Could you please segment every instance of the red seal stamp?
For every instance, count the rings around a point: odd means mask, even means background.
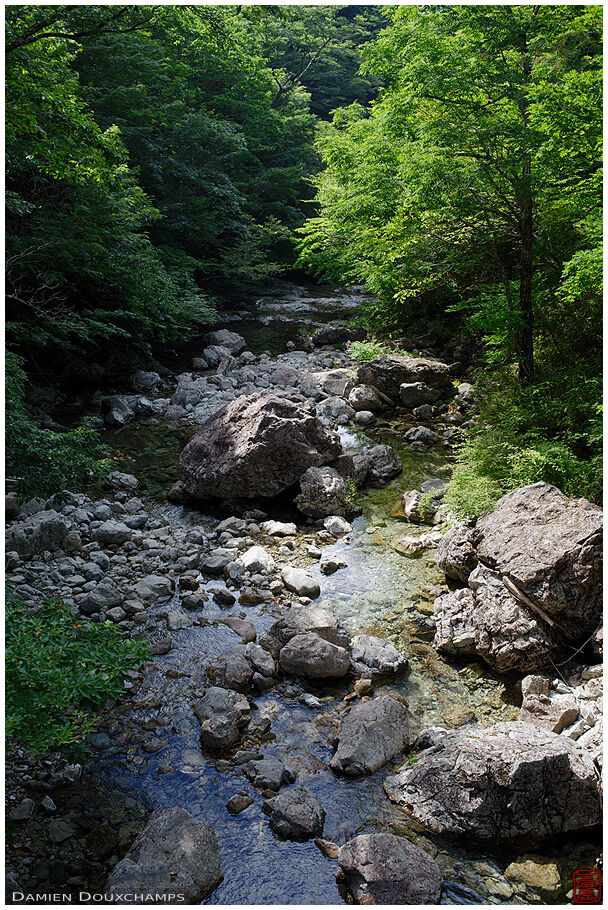
[[[601,901],[602,886],[601,881],[601,873],[599,869],[591,869],[589,870],[576,870],[573,874],[573,902],[577,904],[599,904]]]

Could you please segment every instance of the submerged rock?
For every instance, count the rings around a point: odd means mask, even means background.
[[[599,823],[601,814],[598,773],[590,756],[569,739],[519,722],[500,723],[485,730],[454,730],[440,735],[437,744],[421,753],[417,763],[386,779],[384,788],[389,798],[411,814],[414,819],[429,830],[442,836],[465,837],[496,844],[532,845],[564,832],[584,829]]]
[[[324,826],[325,812],[315,795],[308,788],[298,786],[284,791],[266,802],[265,811],[270,813],[269,826],[281,838],[297,841],[304,841],[321,835]]]
[[[182,452],[180,458],[181,478],[188,493],[199,500],[213,497],[222,499],[266,497],[277,496],[295,484],[308,468],[332,463],[342,452],[339,438],[326,429],[306,407],[272,393],[265,393],[238,397],[208,419]]]
[[[408,712],[406,706],[389,695],[384,695],[353,706],[341,724],[337,734],[337,749],[329,765],[333,770],[351,777],[372,773],[377,770],[411,743]]]
[[[402,837],[387,833],[358,835],[339,849],[338,858],[341,873],[340,877],[354,902],[360,904],[400,905],[405,904],[439,904],[443,885],[442,875],[435,861],[422,850]]]
[[[133,904],[133,895],[152,894],[152,899],[143,902],[154,903],[165,900],[171,903],[179,893],[185,903],[198,903],[214,891],[223,878],[217,840],[213,829],[206,823],[195,819],[181,807],[154,812],[147,825],[135,840],[127,856],[116,864],[107,881],[104,890],[114,903]]]

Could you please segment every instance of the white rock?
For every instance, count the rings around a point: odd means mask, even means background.
[[[333,516],[328,516],[324,521],[324,528],[331,533],[334,537],[338,538],[348,533],[353,530],[352,525],[343,518],[334,514]]]
[[[259,546],[252,546],[241,555],[238,561],[242,563],[250,572],[255,573],[259,572],[268,573],[272,572],[275,568],[275,562],[271,555],[263,548]]]

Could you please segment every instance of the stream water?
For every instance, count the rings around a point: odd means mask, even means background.
[[[205,605],[203,623],[173,634],[174,648],[150,665],[138,695],[115,712],[107,724],[115,745],[95,765],[94,774],[156,809],[180,806],[215,827],[225,880],[205,903],[217,904],[343,904],[336,882],[337,861],[325,857],[313,843],[280,842],[269,829],[267,817],[261,812],[261,796],[238,770],[203,755],[199,744],[199,724],[192,712],[193,699],[204,686],[206,665],[240,640],[221,620],[229,611],[254,623],[259,634],[278,617],[274,604],[221,608],[210,599]],[[407,700],[415,732],[433,724],[449,727],[517,719],[518,713],[512,680],[496,677],[478,663],[456,666],[441,659],[432,647],[432,601],[423,595],[424,586],[445,583],[430,554],[412,560],[394,549],[395,539],[417,529],[406,523],[398,507],[400,494],[431,477],[446,477],[450,464],[445,451],[412,454],[401,442],[404,426],[397,421],[381,420],[369,431],[341,430],[345,449],[380,441],[396,446],[403,460],[404,472],[385,488],[365,490],[361,499],[363,514],[355,520],[353,533],[331,545],[327,551],[342,556],[349,567],[328,577],[320,575],[318,563],[305,558],[306,527],[298,537],[304,564],[322,582],[320,605],[329,605],[352,634],[363,630],[386,638],[406,652],[412,668],[406,677],[383,688],[394,689]],[[435,856],[446,879],[442,903],[545,903],[548,898],[530,887],[509,885],[502,872],[517,854],[494,853],[429,837],[385,798],[381,783],[400,763],[395,761],[366,779],[337,778],[328,768],[332,752],[328,739],[343,710],[349,687],[344,682],[327,687],[311,684],[307,690],[321,699],[319,707],[307,707],[297,686],[285,685],[255,698],[254,717],[269,717],[272,726],[263,743],[264,755],[280,757],[316,795],[327,813],[323,837],[341,844],[358,833],[390,830],[414,840]],[[138,494],[167,523],[212,524],[212,517],[166,503],[165,492],[176,477],[177,455],[190,434],[162,424],[154,426],[133,425],[109,437],[120,467],[141,479]],[[229,326],[245,336],[253,353],[284,351],[286,340],[304,328],[349,316],[362,300],[355,294],[300,289],[284,290],[282,296],[264,298],[253,311]],[[234,818],[225,810],[228,798],[242,789],[253,795],[254,804]],[[168,744],[156,754],[144,754],[137,746],[143,731],[159,733]],[[573,863],[571,842],[551,847],[553,859],[565,873]],[[551,903],[563,900],[564,893],[554,893]]]

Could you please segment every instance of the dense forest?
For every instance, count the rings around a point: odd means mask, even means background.
[[[473,336],[481,341],[482,418],[462,452],[452,485],[454,505],[474,513],[510,486],[540,478],[555,482],[572,495],[600,496],[601,142],[601,7],[255,7],[15,6],[7,8],[7,238],[8,470],[20,476],[73,479],[84,476],[96,439],[89,427],[60,433],[35,421],[45,414],[43,389],[63,383],[93,383],[140,341],[182,338],[198,332],[248,286],[296,267],[341,282],[362,282],[376,297],[361,318],[380,339],[396,337],[413,326],[445,336]]]

